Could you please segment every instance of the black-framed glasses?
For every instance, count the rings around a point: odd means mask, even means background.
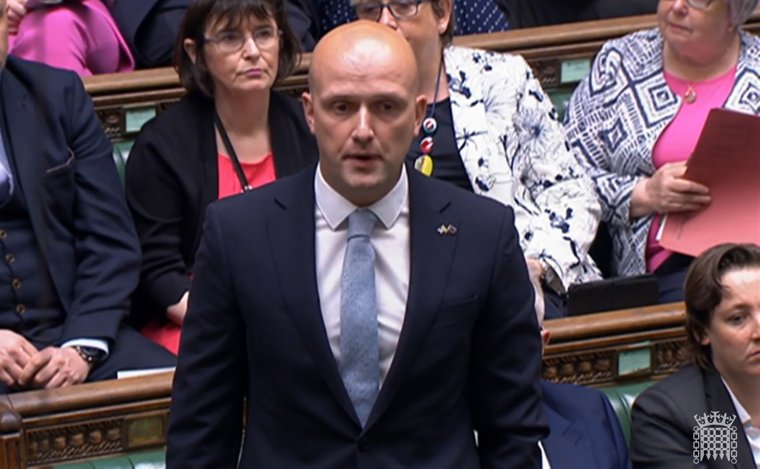
[[[252,38],[258,49],[263,50],[271,48],[278,43],[281,32],[275,27],[267,26],[258,28],[248,35],[240,31],[223,31],[217,34],[213,37],[204,37],[204,42],[213,43],[222,53],[235,53],[242,49],[248,40]]]
[[[413,17],[418,13],[420,4],[431,1],[432,0],[392,0],[388,2],[367,1],[356,4],[354,8],[358,18],[374,21],[378,21],[382,14],[383,9],[387,8],[393,17],[398,20],[405,20]]]

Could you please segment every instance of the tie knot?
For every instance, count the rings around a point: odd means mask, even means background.
[[[369,237],[377,221],[377,217],[371,210],[365,209],[356,209],[348,216],[348,238],[350,239],[357,236],[362,236]]]

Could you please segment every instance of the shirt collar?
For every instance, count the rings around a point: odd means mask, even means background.
[[[721,377],[722,382],[727,390],[730,397],[737,412],[737,416],[740,421],[744,427],[751,424],[751,417],[746,410],[735,396],[727,382]]]
[[[317,206],[332,230],[337,230],[340,224],[358,207],[349,201],[332,188],[323,178],[320,165],[318,165],[315,176],[314,187]],[[408,180],[405,165],[402,165],[400,176],[394,187],[384,196],[379,200],[366,208],[370,210],[375,214],[386,229],[390,229],[395,223],[407,202],[408,194]]]

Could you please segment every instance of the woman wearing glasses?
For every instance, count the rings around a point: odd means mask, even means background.
[[[757,0],[660,0],[657,13],[658,27],[609,41],[597,56],[590,73],[575,90],[566,118],[568,138],[580,161],[592,177],[603,208],[603,218],[609,229],[613,244],[612,268],[616,275],[625,276],[654,272],[660,282],[660,302],[681,301],[683,280],[691,258],[665,250],[655,239],[662,216],[668,213],[699,210],[711,201],[708,187],[683,179],[686,162],[693,150],[708,113],[713,108],[723,107],[752,114],[760,114],[760,39],[739,30],[757,5]]]
[[[179,76],[188,94],[176,104],[145,125],[137,139],[128,159],[126,174],[127,200],[141,240],[143,255],[141,283],[134,301],[133,314],[137,322],[154,319],[143,332],[176,353],[179,327],[185,315],[194,255],[201,233],[205,208],[214,200],[249,190],[295,172],[317,159],[317,150],[297,100],[273,91],[272,87],[290,73],[295,66],[299,46],[286,22],[281,0],[197,0],[188,8],[180,30],[176,60]],[[167,326],[158,328],[156,321]]]
[[[412,46],[418,63],[421,92],[425,94],[429,104],[419,138],[413,142],[408,158],[422,173],[448,181],[465,189],[497,200],[515,209],[517,227],[532,279],[546,304],[546,318],[564,315],[562,295],[571,284],[600,278],[599,273],[587,252],[596,232],[600,210],[589,179],[579,170],[567,144],[555,110],[522,57],[451,46],[453,23],[451,0],[393,0],[383,3],[372,0],[361,0],[353,6],[359,18],[380,22],[402,34]]]

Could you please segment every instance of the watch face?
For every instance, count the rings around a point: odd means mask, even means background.
[[[101,360],[104,356],[105,352],[99,349],[92,347],[80,346],[75,348],[82,358],[89,363],[95,363]]]

